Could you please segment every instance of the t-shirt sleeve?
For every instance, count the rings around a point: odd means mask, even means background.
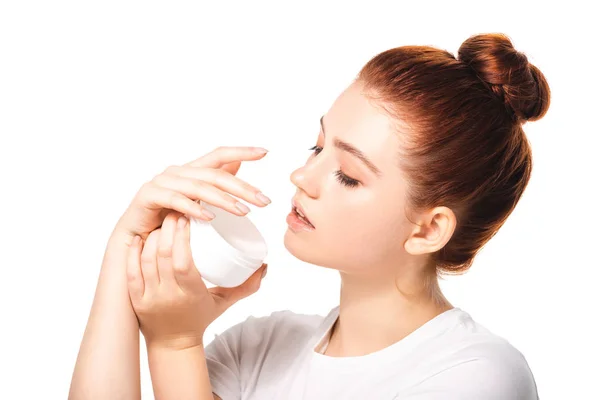
[[[205,346],[205,354],[212,391],[224,400],[241,400],[240,367],[240,353],[241,333],[243,325],[247,320],[234,325],[215,337],[212,342]]]
[[[245,320],[229,328],[214,338],[212,342],[205,347],[205,355],[211,384],[213,392],[224,400],[240,400],[243,393],[254,389],[260,374],[264,360],[272,349],[273,344],[272,339],[276,338],[282,331],[282,319],[291,314],[286,311],[276,311],[269,315],[260,317],[250,316]]]
[[[509,354],[488,358],[475,358],[449,368],[433,376],[406,392],[400,394],[394,399],[418,400],[539,400],[535,381],[527,363],[520,353],[510,352]]]
[[[289,310],[280,310],[265,316],[250,316],[245,320],[229,328],[214,338],[212,342],[205,346],[205,354],[211,386],[214,393],[224,400],[240,400],[244,395],[254,393],[259,385],[262,377],[268,379],[278,374],[296,357],[299,344],[304,342],[321,322],[323,317],[316,315],[309,316],[295,313]]]

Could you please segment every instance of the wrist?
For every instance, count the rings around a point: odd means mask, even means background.
[[[213,397],[204,348],[201,344],[179,349],[175,349],[171,347],[157,346],[157,343],[152,343],[148,353],[148,362],[155,398],[190,399],[212,399]]]
[[[116,246],[120,246],[128,248],[132,245],[135,234],[132,233],[124,229],[117,225],[112,231],[108,241],[108,245],[112,247]]]
[[[146,345],[148,352],[174,352],[191,350],[199,348],[204,349],[203,340],[203,334],[198,336],[190,336],[160,340],[156,339],[146,340]]]
[[[132,243],[131,242],[135,236],[135,234],[126,228],[123,223],[119,220],[117,224],[115,226],[111,234],[111,238],[114,237],[114,238],[123,239],[128,241],[128,243]]]

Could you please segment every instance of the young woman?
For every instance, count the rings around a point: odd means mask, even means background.
[[[260,160],[267,152],[245,147],[219,148],[188,164],[170,167],[143,186],[117,224],[107,246],[96,293],[72,379],[70,399],[139,399],[139,330],[145,335],[154,392],[157,399],[290,399],[537,400],[536,384],[526,361],[517,349],[473,320],[467,312],[450,304],[439,289],[437,275],[465,272],[478,252],[495,234],[514,209],[529,181],[533,157],[521,124],[541,118],[549,109],[550,91],[544,76],[503,34],[486,34],[470,37],[460,47],[457,58],[445,51],[429,47],[407,46],[387,50],[371,59],[321,119],[321,130],[306,164],[292,173],[291,180],[297,187],[283,243],[290,253],[303,261],[340,271],[341,279],[340,304],[325,317],[281,311],[259,318],[251,317],[225,331],[205,347],[202,339],[207,326],[235,302],[257,291],[266,270],[266,264],[239,288],[206,288],[191,259],[188,216],[210,220],[213,216],[197,204],[198,198],[241,216],[249,211],[237,198],[261,207],[271,202],[258,189],[234,176],[242,161]]]

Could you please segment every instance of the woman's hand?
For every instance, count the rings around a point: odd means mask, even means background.
[[[207,291],[192,263],[175,264],[177,270],[168,275],[169,256],[154,258],[155,262],[141,262],[142,244],[131,247],[134,236],[139,235],[146,241],[152,231],[159,228],[171,210],[205,220],[212,219],[202,212],[199,199],[239,215],[246,214],[235,207],[236,201],[228,192],[261,207],[268,202],[261,202],[258,190],[235,177],[242,161],[261,159],[266,153],[251,147],[220,147],[198,159],[182,166],[172,166],[143,185],[116,225],[107,245],[92,306],[72,376],[69,398],[88,398],[92,392],[97,398],[122,398],[135,399],[140,397],[139,322],[150,341],[157,338],[167,344],[185,346],[201,339],[199,334],[211,320],[230,304],[255,289],[252,285],[258,278],[252,277],[239,288],[230,289],[216,288]],[[175,214],[167,219],[163,228],[155,233],[147,245],[144,260],[153,258],[150,254],[156,253],[160,235],[174,234]],[[191,340],[169,340],[168,338],[187,337]],[[125,269],[130,269],[130,280],[126,275]],[[162,254],[168,253],[169,246],[165,246]],[[165,278],[161,281],[160,276],[165,274]],[[150,277],[147,283],[143,277]]]
[[[180,350],[202,344],[205,329],[228,308],[239,300],[252,294],[258,290],[266,264],[262,265],[248,280],[238,287],[230,288],[215,287],[207,289],[193,261],[190,246],[189,219],[177,212],[169,212],[161,228],[151,232],[145,242],[138,236],[134,238],[128,254],[127,267],[128,287],[132,306],[138,318],[140,326],[148,347],[176,349]]]
[[[174,211],[205,220],[210,220],[215,216],[200,206],[199,200],[241,216],[246,214],[250,210],[230,194],[258,206],[263,207],[270,203],[269,199],[256,188],[234,176],[241,166],[241,161],[258,160],[266,154],[266,150],[253,147],[220,147],[196,160],[180,166],[171,166],[142,186],[117,224],[115,231],[123,234],[130,241],[136,234],[146,240],[150,233],[160,226],[168,213]]]

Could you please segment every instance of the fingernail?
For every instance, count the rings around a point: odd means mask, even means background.
[[[260,192],[256,194],[256,198],[260,201],[265,204],[270,204],[271,202],[271,200],[265,195],[261,192]]]
[[[215,218],[215,214],[209,210],[205,209],[202,209],[201,212],[204,216],[211,220]]]
[[[235,205],[241,212],[246,213],[250,212],[250,210],[247,206],[242,203],[238,202],[237,201]]]
[[[268,265],[265,265],[265,267],[262,273],[261,279],[262,279],[266,276],[267,272],[267,269]]]
[[[269,151],[268,150],[261,147],[255,147],[254,150],[256,153],[261,154],[265,154]]]

